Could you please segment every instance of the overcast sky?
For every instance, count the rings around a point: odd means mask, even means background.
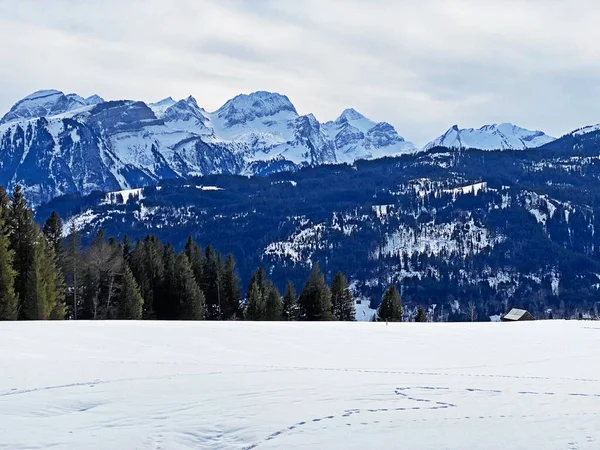
[[[596,0],[189,0],[0,0],[0,116],[21,98],[35,90],[53,88],[86,96],[97,93],[107,99],[138,99],[152,102],[168,96],[182,98],[192,94],[207,110],[215,110],[235,94],[266,90],[287,94],[300,113],[313,112],[320,121],[335,119],[345,107],[352,107],[376,121],[390,121],[404,138],[423,145],[453,125],[476,127],[489,123],[510,122],[558,136],[576,128],[600,121],[600,10]]]

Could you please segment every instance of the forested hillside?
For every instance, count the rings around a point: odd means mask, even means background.
[[[598,232],[600,161],[599,132],[574,133],[537,149],[522,151],[491,151],[434,149],[416,155],[357,162],[352,165],[327,165],[262,177],[216,176],[166,181],[153,188],[58,198],[36,210],[40,221],[55,209],[91,243],[99,228],[121,240],[126,233],[134,240],[154,233],[181,251],[189,234],[203,246],[210,245],[236,256],[240,277],[247,281],[256,267],[263,266],[280,291],[289,280],[301,286],[314,262],[318,262],[329,282],[339,270],[346,274],[356,295],[378,305],[388,285],[398,284],[407,309],[415,312],[419,304],[428,305],[428,316],[436,320],[486,320],[514,306],[526,307],[538,317],[573,317],[597,313],[600,282],[600,238]]]
[[[103,231],[99,229],[90,245],[82,247],[79,233],[73,225],[67,238],[63,239],[63,223],[57,212],[52,212],[41,229],[34,221],[32,211],[28,207],[21,188],[17,186],[11,197],[0,186],[0,320],[56,320],[71,319],[104,320],[108,319],[207,320],[251,320],[255,321],[330,320],[355,321],[355,302],[346,278],[341,272],[337,274],[330,288],[326,283],[318,264],[314,264],[299,296],[290,281],[283,297],[262,267],[252,274],[245,296],[232,254],[224,256],[209,245],[204,251],[189,237],[183,250],[177,252],[170,243],[163,244],[156,236],[149,235],[133,244],[126,235],[121,242],[112,238],[106,239]],[[402,320],[402,307],[398,296],[394,318],[383,311],[382,318],[388,320]]]

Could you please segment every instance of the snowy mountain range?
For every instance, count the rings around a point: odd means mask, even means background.
[[[175,102],[171,97],[152,104],[132,100],[106,101],[96,95],[85,99],[76,94],[65,94],[53,89],[34,93],[17,102],[0,121],[0,183],[10,188],[17,184],[23,185],[31,203],[38,204],[64,194],[75,192],[86,194],[96,190],[109,191],[150,185],[164,179],[223,173],[251,175],[260,175],[312,165],[346,162],[414,152],[416,147],[403,139],[390,124],[373,122],[352,109],[344,111],[336,121],[321,124],[312,114],[300,115],[287,97],[276,93],[260,92],[234,97],[213,113],[201,108],[192,96]]]
[[[533,131],[525,129],[509,123],[486,125],[478,129],[459,129],[457,125],[453,126],[444,134],[428,144],[424,147],[425,151],[435,147],[444,147],[454,149],[466,149],[470,148],[484,150],[523,150],[531,148],[536,148],[555,140],[556,138],[547,135],[540,131]]]
[[[353,109],[346,109],[336,120],[322,123],[312,114],[300,115],[287,96],[261,91],[232,98],[214,112],[205,111],[192,96],[179,100],[170,97],[155,103],[129,100],[106,101],[96,94],[87,98],[54,90],[37,91],[18,101],[0,121],[0,183],[10,189],[17,184],[23,185],[32,204],[39,204],[61,195],[77,192],[84,195],[97,190],[106,192],[152,185],[163,179],[219,174],[263,175],[323,164],[352,163],[358,160],[403,155],[442,146],[452,149],[521,150],[538,147],[555,139],[539,131],[531,131],[509,124],[487,125],[479,129],[460,129],[455,126],[420,150],[404,139],[390,123],[372,121]],[[584,133],[595,128],[589,127],[578,132]]]

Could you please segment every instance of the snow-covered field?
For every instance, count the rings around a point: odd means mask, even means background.
[[[401,449],[600,449],[600,323],[591,322],[555,322],[465,324],[297,323],[230,323],[90,322],[0,323],[0,449]]]

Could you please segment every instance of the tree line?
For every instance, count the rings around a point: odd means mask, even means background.
[[[11,198],[0,186],[0,320],[86,319],[91,320],[121,319],[192,320],[319,321],[328,320],[355,321],[355,302],[346,277],[339,271],[329,287],[317,263],[313,267],[299,295],[290,281],[282,295],[262,267],[253,273],[244,296],[234,257],[230,254],[224,256],[209,245],[203,250],[190,236],[183,250],[178,253],[170,243],[163,244],[158,237],[151,235],[134,243],[126,236],[122,241],[108,238],[99,230],[90,246],[83,248],[74,222],[67,231],[58,213],[52,212],[42,227],[35,223],[32,211],[27,205],[22,189],[17,185]],[[383,296],[378,316],[381,321],[401,321],[403,312],[400,294],[394,285]]]

